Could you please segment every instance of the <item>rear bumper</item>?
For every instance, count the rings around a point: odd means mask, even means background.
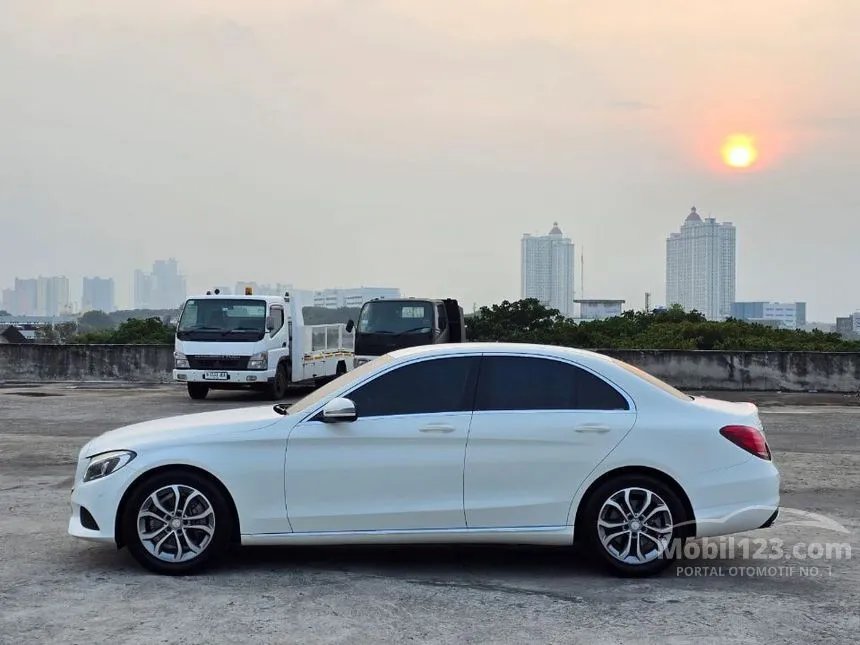
[[[780,475],[773,463],[752,456],[748,461],[733,467],[710,472],[700,483],[689,491],[695,517],[696,537],[712,537],[755,530],[768,527],[776,520],[780,504]]]

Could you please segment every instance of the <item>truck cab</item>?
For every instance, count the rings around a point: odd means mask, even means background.
[[[186,299],[176,329],[173,380],[186,385],[190,398],[204,399],[210,390],[251,389],[267,392],[274,401],[283,398],[289,384],[312,385],[347,372],[353,366],[352,337],[343,324],[305,326],[303,320],[301,299],[298,295],[270,296],[256,296],[247,288],[245,295],[223,295],[216,291]]]
[[[466,342],[465,317],[456,299],[401,298],[395,299],[381,298],[368,301],[361,308],[357,322],[350,320],[347,324],[346,330],[354,333],[354,366],[358,366],[386,353],[402,348],[421,345]]]

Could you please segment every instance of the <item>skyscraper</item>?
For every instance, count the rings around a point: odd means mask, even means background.
[[[564,237],[556,221],[548,235],[543,236],[523,235],[521,242],[521,298],[536,298],[545,306],[559,310],[563,316],[574,317],[574,246],[570,238]]]
[[[106,312],[111,312],[115,310],[115,284],[113,278],[88,277],[84,277],[83,282],[81,306],[81,311],[86,312],[92,310],[96,310]]]
[[[178,262],[173,258],[166,260],[157,260],[153,265],[152,273],[147,274],[140,270],[135,271],[134,280],[134,305],[136,309],[173,309],[181,307],[186,297],[186,278],[178,273]]]
[[[732,312],[732,304],[735,300],[736,276],[736,230],[731,222],[719,222],[709,217],[703,220],[694,206],[678,233],[670,233],[666,243],[666,285],[667,305],[680,304],[686,311],[697,310],[710,320],[720,320],[730,316]]]

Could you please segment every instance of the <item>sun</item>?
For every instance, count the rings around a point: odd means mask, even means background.
[[[755,144],[751,137],[744,135],[731,135],[725,140],[721,151],[723,159],[726,165],[735,168],[748,168],[754,164],[758,156]]]

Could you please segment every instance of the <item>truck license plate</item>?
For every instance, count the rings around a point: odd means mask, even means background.
[[[207,380],[229,380],[229,374],[226,372],[210,372],[204,372],[203,378]]]

